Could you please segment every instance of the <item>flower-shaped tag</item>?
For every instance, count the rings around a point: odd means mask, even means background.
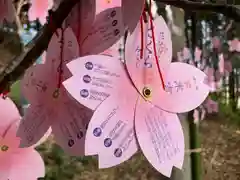
[[[119,2],[118,4],[114,3],[114,7],[113,8],[109,8],[103,11],[96,15],[95,20],[91,27],[91,29],[85,38],[80,41],[80,53],[85,55],[96,54],[100,53],[112,46],[114,44],[123,36],[124,32],[124,25],[122,20],[121,3]]]
[[[131,80],[122,67],[122,64],[114,58],[102,55],[88,56],[71,61],[67,66],[74,76],[62,83],[68,91],[68,92],[83,105],[95,110],[94,114],[89,124],[86,137],[86,155],[92,155],[97,154],[99,158],[99,167],[105,168],[116,165],[130,158],[137,150],[136,137],[144,154],[152,165],[159,171],[166,176],[170,177],[173,166],[180,168],[182,167],[184,156],[184,139],[182,129],[177,115],[169,112],[185,112],[194,109],[202,103],[208,94],[209,90],[207,86],[202,82],[205,77],[205,74],[193,66],[181,63],[171,63],[171,39],[166,25],[161,17],[157,20],[159,29],[150,32],[140,24],[131,35],[127,41],[126,48],[126,64]],[[160,79],[154,58],[160,57],[160,65],[163,77],[163,81]],[[146,33],[142,48],[138,35],[142,30]],[[172,86],[172,91],[163,90],[162,81]],[[86,75],[88,80],[87,82],[83,82]],[[83,70],[77,70],[77,67],[83,67]],[[160,45],[150,46],[157,42]],[[139,55],[143,52],[143,58]],[[192,99],[198,97],[195,101]],[[190,95],[191,99],[187,99]]]
[[[152,114],[147,110],[149,108],[159,112],[167,122],[169,129],[164,129],[161,136],[169,136],[165,134],[170,134],[171,138],[157,147],[157,151],[164,151],[164,146],[168,147],[165,152],[169,159],[171,165],[167,166],[162,160],[160,167],[156,167],[156,161],[152,160],[150,157],[155,158],[156,152],[151,155],[149,155],[150,161],[158,170],[167,176],[170,176],[172,166],[171,162],[178,167],[182,164],[184,149],[183,136],[180,125],[180,132],[178,123],[174,122],[179,119],[176,114],[169,113],[153,106],[141,97],[130,81],[120,62],[112,57],[100,55],[96,55],[94,56],[86,56],[72,61],[67,65],[74,76],[63,82],[63,83],[70,94],[82,104],[88,107],[96,110],[89,124],[86,137],[85,151],[86,155],[93,155],[97,154],[99,158],[99,168],[105,168],[114,166],[130,158],[138,149],[135,133],[137,127],[141,128],[142,124],[134,127],[134,118],[136,124],[140,121],[144,121],[145,117],[138,113],[139,112]],[[176,149],[179,148],[171,158],[167,151],[173,145]],[[141,142],[140,145],[145,146],[147,142],[152,142],[158,139],[148,139],[148,141]],[[76,71],[75,67],[85,67],[80,71]],[[176,137],[173,136],[173,126],[177,126],[175,128]],[[145,138],[149,135],[144,128],[143,135],[145,132]],[[151,144],[147,144],[147,148],[151,147],[151,154],[153,150]],[[177,137],[182,141],[174,142]],[[137,106],[136,108],[137,99],[140,98]],[[88,80],[89,81],[84,81],[86,75]],[[140,134],[140,139],[143,139],[142,134]],[[141,110],[137,110],[138,106]],[[158,117],[155,117],[157,122]],[[159,169],[164,166],[164,169]],[[86,67],[92,67],[87,69]]]
[[[95,17],[96,5],[96,0],[89,0],[87,1],[79,1],[79,3],[77,3],[71,11],[67,18],[66,17],[65,23],[66,27],[69,26],[70,26],[75,34],[77,39],[79,43],[86,37],[91,30]]]
[[[121,61],[113,57],[101,55],[92,55],[76,59],[67,64],[67,66],[73,75],[72,77],[63,82],[63,84],[70,94],[82,104],[96,111],[95,112],[88,127],[86,138],[85,147],[86,155],[93,155],[98,154],[99,160],[99,167],[104,168],[114,166],[130,158],[137,150],[137,145],[134,130],[134,111],[138,94],[128,77]],[[84,67],[80,70],[76,67]]]
[[[15,10],[13,4],[14,3],[10,0],[0,0],[0,25],[2,24],[4,20],[8,21],[9,22],[13,22],[15,18]]]
[[[172,49],[170,33],[167,26],[162,17],[158,17],[153,23],[153,34],[146,30],[145,41],[146,46],[143,52],[143,58],[140,57],[139,53],[141,45],[141,40],[140,36],[141,28],[136,28],[134,33],[127,39],[126,46],[126,54],[125,56],[127,69],[133,82],[141,95],[147,100],[151,102],[155,105],[167,111],[179,113],[189,111],[195,108],[201,104],[207,96],[209,92],[209,88],[204,82],[206,75],[201,71],[193,66],[183,63],[171,63],[172,53]],[[144,94],[147,89],[152,92],[150,96]],[[151,29],[147,23],[145,23],[146,29]],[[156,58],[160,66],[158,70],[156,60]],[[135,53],[132,53],[132,48],[134,48]]]
[[[119,61],[117,61],[111,57],[107,55],[108,56],[100,55],[93,55],[89,56],[85,56],[76,60],[74,60],[67,64],[67,66],[73,75],[72,77],[63,82],[65,87],[75,99],[85,106],[93,110],[95,110],[101,102],[102,102],[113,92],[117,89],[121,89],[122,93],[126,91],[125,87],[119,82],[123,82],[127,79],[127,75],[125,72],[123,64]],[[82,68],[81,70],[78,68]]]
[[[32,21],[36,20],[38,18],[41,24],[45,24],[46,20],[46,18],[48,15],[48,10],[52,8],[53,4],[53,0],[31,0],[31,6],[29,10],[29,20]]]
[[[83,56],[83,55],[98,54],[104,51],[113,45],[123,36],[124,32],[124,25],[122,20],[121,1],[117,0],[106,0],[101,1],[90,0],[86,1],[82,1],[77,4],[72,10],[68,17],[66,18],[65,23],[65,27],[70,26],[75,34],[78,40],[80,47],[80,55]]]
[[[21,117],[16,106],[14,104],[9,98],[4,99],[0,98],[0,107],[1,105],[0,116],[1,120],[0,125],[0,179],[7,180],[5,179],[14,180],[31,180],[36,179],[40,177],[44,177],[45,173],[44,163],[39,153],[35,149],[34,151],[34,146],[27,148],[19,148],[20,140],[16,135],[19,122]],[[24,171],[31,168],[32,170],[27,173]]]
[[[22,120],[18,132],[18,136],[21,137],[21,146],[26,147],[30,146],[38,141],[51,126],[52,128],[52,132],[58,144],[62,146],[65,151],[72,155],[80,155],[84,154],[84,138],[88,121],[92,115],[91,111],[77,103],[74,99],[70,97],[60,83],[70,76],[70,73],[64,65],[79,55],[77,41],[70,27],[64,30],[59,30],[58,36],[54,35],[51,40],[47,52],[47,59],[45,63],[36,65],[28,69],[22,82],[22,90],[24,95],[30,104],[30,106]]]

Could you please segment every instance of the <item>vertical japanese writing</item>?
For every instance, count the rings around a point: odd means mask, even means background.
[[[159,58],[164,52],[168,51],[167,45],[164,43],[165,37],[164,36],[164,32],[160,32],[160,33],[157,43],[157,53]]]
[[[146,41],[147,41],[144,48],[145,52],[144,50],[143,65],[143,67],[148,68],[152,68],[152,64],[151,60],[153,52],[152,47],[153,42],[152,38],[151,29],[150,27],[147,31],[147,36]],[[140,55],[142,50],[140,46],[141,45],[138,45],[135,50],[136,58],[137,58],[136,67],[138,68],[141,64],[141,60]]]

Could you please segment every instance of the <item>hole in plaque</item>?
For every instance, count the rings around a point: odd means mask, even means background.
[[[150,98],[151,96],[152,91],[151,90],[149,87],[145,87],[143,90],[143,94],[145,98]]]

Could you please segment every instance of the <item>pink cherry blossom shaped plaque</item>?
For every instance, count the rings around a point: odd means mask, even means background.
[[[93,55],[89,56],[85,56],[72,61],[66,65],[73,75],[72,77],[63,82],[63,84],[68,91],[77,101],[91,109],[96,110],[92,118],[87,130],[85,146],[85,151],[86,155],[93,155],[98,154],[99,160],[99,167],[104,168],[114,166],[130,158],[137,150],[137,146],[133,127],[134,125],[133,118],[134,120],[134,109],[137,97],[137,93],[131,84],[124,69],[122,62],[117,59],[110,56],[100,55]],[[120,93],[127,92],[122,96],[114,96],[115,91]],[[118,147],[119,145],[129,147],[124,150]],[[124,151],[124,155],[115,155],[123,151]],[[81,71],[76,67],[82,67]],[[122,106],[127,108],[122,109]],[[95,148],[97,144],[98,148]],[[101,135],[103,132],[104,136]]]
[[[87,155],[92,155],[97,154],[99,157],[99,167],[109,167],[121,163],[133,155],[137,148],[134,139],[137,137],[141,148],[151,164],[160,172],[169,177],[173,166],[180,168],[183,164],[184,150],[184,140],[181,126],[177,115],[161,109],[166,109],[173,112],[183,112],[193,109],[202,103],[209,91],[207,85],[201,84],[205,76],[205,74],[193,66],[181,63],[169,63],[172,61],[168,57],[171,46],[166,45],[168,42],[163,33],[157,33],[157,35],[161,34],[162,38],[158,41],[161,46],[153,50],[159,53],[153,58],[162,57],[160,63],[162,70],[164,81],[179,81],[185,83],[182,91],[172,92],[173,95],[161,89],[161,82],[159,76],[153,70],[157,71],[156,65],[152,58],[151,44],[154,42],[146,41],[147,38],[154,39],[153,36],[157,39],[156,34],[151,34],[145,29],[146,34],[144,48],[138,44],[140,35],[136,28],[134,33],[129,37],[135,39],[127,41],[126,60],[126,64],[133,82],[137,88],[135,89],[129,78],[123,70],[120,62],[113,58],[101,55],[97,56],[90,56],[71,61],[67,66],[74,75],[63,83],[68,92],[83,105],[96,110],[90,122],[87,132],[85,149]],[[192,96],[200,95],[199,99],[192,103],[189,99],[184,107],[182,96],[186,98],[188,93]],[[160,150],[166,154],[163,161],[156,161]],[[88,81],[78,86],[79,82],[88,74]],[[128,131],[130,129],[133,128],[137,134],[134,138]],[[151,122],[147,123],[145,117],[151,113]],[[147,57],[146,62],[139,58],[143,48],[143,57]],[[131,47],[137,50],[137,54],[132,55]],[[146,87],[146,82],[150,85],[154,84],[154,89]],[[165,119],[167,123],[163,126],[160,119]],[[122,142],[126,142],[129,138],[129,146],[125,146]],[[133,120],[131,110],[136,108]],[[83,70],[77,72],[76,67],[83,67]],[[193,74],[193,81],[196,82],[197,86],[190,81]],[[97,149],[92,145],[97,143],[99,148]],[[181,72],[181,77],[177,76],[176,72]],[[148,71],[143,70],[145,66],[149,67]],[[143,25],[139,24],[140,28],[144,30]],[[200,89],[196,94],[196,87]],[[157,93],[161,94],[157,96],[152,93]],[[174,103],[175,99],[181,102]],[[149,71],[152,75],[147,77]],[[163,26],[162,29],[169,33]],[[188,72],[189,77],[183,72]],[[176,138],[174,132],[178,132]],[[116,82],[121,82],[119,86]],[[153,109],[153,113],[148,109]],[[155,130],[152,134],[150,130]],[[164,140],[161,145],[160,140]],[[164,127],[159,128],[160,124]],[[135,48],[135,42],[138,48]],[[159,98],[157,101],[153,99]],[[135,123],[131,122],[135,119]],[[121,127],[122,123],[125,126]],[[157,132],[156,129],[161,129]],[[139,69],[143,71],[138,72]],[[162,105],[166,102],[168,104]]]
[[[140,24],[127,39],[125,56],[127,69],[131,78],[139,93],[147,100],[166,111],[177,113],[186,112],[196,108],[205,100],[209,92],[209,88],[204,82],[206,75],[201,71],[195,67],[187,64],[178,62],[176,63],[171,63],[171,59],[172,49],[170,33],[168,28],[162,17],[158,17],[155,21],[156,25],[152,33],[146,30],[147,29],[151,29],[147,23],[145,24],[145,47],[143,50],[143,54],[142,59],[139,52],[141,50],[141,40],[140,36],[142,29]],[[147,98],[144,94],[147,90],[150,94]],[[156,60],[157,58],[160,68],[160,72],[157,66]],[[154,42],[156,47],[158,51],[154,51]]]
[[[35,149],[34,151],[34,146],[27,148],[19,148],[20,140],[16,135],[19,122],[21,117],[16,106],[14,104],[9,98],[4,99],[0,98],[0,103],[1,107],[0,114],[1,119],[0,126],[0,179],[23,180],[29,180],[36,179],[40,177],[44,177],[45,173],[44,163],[39,153]],[[27,173],[24,171],[29,168],[33,169]],[[31,168],[34,166],[34,169]]]
[[[125,31],[124,25],[122,19],[121,7],[121,3],[120,2],[117,4],[113,3],[116,5],[112,8],[109,8],[97,14],[93,23],[90,30],[85,38],[80,40],[80,51],[81,55],[85,55],[98,54],[104,51],[110,47],[118,41],[123,35]]]
[[[32,67],[25,73],[25,76],[22,82],[22,87],[23,93],[30,103],[30,106],[22,120],[18,132],[18,136],[21,137],[21,147],[28,147],[37,142],[45,134],[49,127],[52,127],[52,132],[57,142],[65,151],[71,155],[84,155],[84,138],[88,122],[91,116],[91,111],[77,103],[74,99],[70,97],[60,83],[70,76],[70,72],[65,66],[70,60],[76,58],[79,54],[77,40],[70,27],[64,30],[59,30],[58,37],[55,33],[51,40],[47,52],[47,58],[45,64],[39,64]]]
[[[73,76],[62,83],[70,94],[82,104],[94,110],[95,110],[94,114],[89,124],[86,136],[85,149],[86,155],[98,155],[100,168],[105,168],[114,166],[123,162],[130,158],[138,149],[136,138],[137,136],[139,141],[142,141],[143,136],[150,138],[150,134],[140,125],[136,125],[140,121],[144,121],[143,117],[136,114],[138,106],[143,109],[153,105],[143,99],[139,94],[131,82],[121,62],[116,59],[117,58],[100,55],[93,55],[79,58],[70,62],[67,65]],[[181,132],[181,127],[179,124],[172,120],[173,116],[176,121],[179,121],[177,116],[178,115],[166,112],[154,106],[153,109],[163,115],[162,118],[167,120],[168,128],[164,129],[163,135],[168,134],[172,139],[167,140],[162,144],[165,146],[172,143],[177,145],[179,151],[176,150],[174,154],[169,155],[169,161],[163,164],[166,166],[162,169],[163,165],[162,162],[158,165],[154,160],[156,152],[153,155],[147,154],[151,151],[145,151],[145,146],[153,148],[154,144],[150,141],[140,142],[143,152],[156,169],[165,175],[170,177],[170,173],[173,166],[181,167],[183,158],[181,154],[184,154],[184,140],[182,134],[178,133],[178,141],[174,142],[175,140],[173,132]],[[141,134],[136,136],[135,133],[137,127],[139,131],[144,130]],[[165,152],[163,147],[158,146],[157,152],[160,150]],[[140,112],[144,114],[148,114],[148,111],[143,111],[141,108]],[[77,67],[84,67],[80,70],[76,71]],[[161,122],[158,115],[158,117],[152,117]],[[137,101],[138,98],[142,100]],[[176,128],[174,131],[171,129]]]
[[[75,34],[77,39],[79,43],[86,37],[91,30],[93,23],[95,19],[96,6],[96,2],[99,2],[95,0],[89,0],[87,1],[78,1],[80,2],[76,4],[66,19],[65,22],[66,27],[69,26],[70,26]],[[79,53],[82,54],[82,52]]]

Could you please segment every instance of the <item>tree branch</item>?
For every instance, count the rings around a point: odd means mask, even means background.
[[[54,24],[50,26],[46,24],[33,40],[25,47],[21,55],[17,57],[14,58],[2,72],[0,72],[0,92],[2,92],[6,90],[8,90],[12,83],[14,83],[20,77],[24,74],[25,70],[30,67],[43,52],[43,51],[47,49],[50,40],[52,36],[56,29],[56,28],[60,28],[63,22],[74,6],[76,4],[80,1],[78,0],[64,0],[59,6],[57,10],[56,11],[52,13],[52,15],[51,19]]]
[[[194,2],[187,0],[155,0],[156,2],[174,6],[180,8],[181,8],[187,11],[199,11],[203,12],[203,11],[207,12],[211,12],[220,13],[230,18],[231,18],[237,22],[240,22],[240,9],[233,5],[222,4],[218,4],[199,2]]]

